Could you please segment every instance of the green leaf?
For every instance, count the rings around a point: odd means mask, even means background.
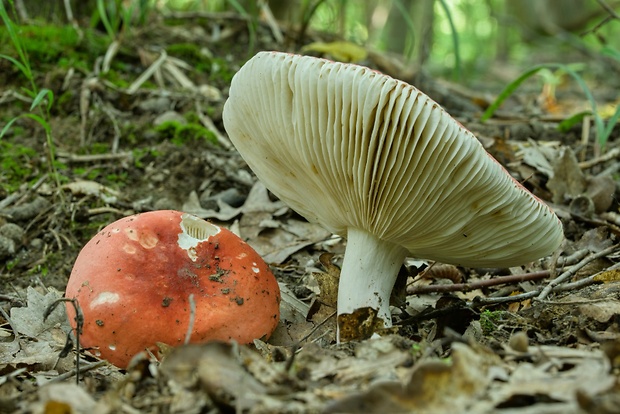
[[[481,117],[481,121],[483,122],[489,119],[499,107],[524,81],[540,71],[547,69],[556,69],[561,70],[572,77],[582,90],[590,104],[596,130],[597,138],[601,147],[604,148],[609,135],[605,135],[607,130],[603,121],[597,110],[597,104],[590,90],[583,79],[571,66],[562,64],[550,63],[535,66],[527,70],[516,79],[507,85],[500,93],[496,99],[487,109]]]
[[[559,123],[557,129],[561,132],[568,132],[573,126],[582,122],[584,117],[592,114],[592,111],[582,111],[571,116],[565,119]]]
[[[606,46],[601,49],[601,53],[604,55],[609,56],[619,61],[620,61],[620,51],[616,50],[617,49],[607,46]]]
[[[37,95],[34,99],[31,105],[30,109],[31,111],[35,108],[42,102],[45,97],[48,101],[46,110],[47,109],[49,111],[53,103],[54,99],[54,95],[52,91],[46,88],[44,88],[39,91]]]
[[[104,27],[109,37],[113,39],[117,36],[108,16],[105,6],[105,2],[102,0],[97,0],[97,8],[99,16]]]
[[[527,70],[523,73],[517,78],[507,85],[500,93],[496,99],[486,110],[481,117],[481,121],[483,122],[491,118],[495,112],[507,98],[511,96],[516,89],[527,79],[531,77],[540,71],[547,67],[544,65],[539,65]]]
[[[45,119],[38,115],[31,113],[26,113],[19,116],[22,117],[29,118],[35,121],[41,125],[45,130],[46,134],[49,136],[51,133],[51,128],[49,124]]]
[[[604,131],[604,141],[606,142],[613,130],[613,129],[618,122],[620,118],[620,105],[618,105],[614,114],[608,119],[607,124]]]
[[[13,123],[17,121],[20,117],[18,116],[19,117],[15,117],[10,120],[7,123],[0,132],[0,138],[2,138],[6,133],[12,125]]]
[[[32,75],[28,67],[19,61],[12,57],[7,55],[1,54],[0,53],[0,58],[6,60],[10,62],[14,65],[29,79],[33,76]]]

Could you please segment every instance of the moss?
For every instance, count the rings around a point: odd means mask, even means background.
[[[32,148],[20,145],[11,144],[10,142],[0,140],[0,187],[9,194],[15,191],[24,183],[37,178],[39,169],[37,165],[37,152]]]
[[[146,165],[152,160],[162,155],[163,153],[157,149],[151,148],[136,148],[132,150],[134,165],[137,168],[142,168]]]
[[[196,123],[189,123],[185,125],[175,121],[167,121],[156,127],[155,131],[159,133],[162,138],[171,142],[176,145],[181,146],[190,143],[210,142],[216,144],[217,140],[213,132]]]
[[[229,62],[222,58],[214,58],[210,69],[209,80],[213,83],[224,85],[229,85],[236,71],[230,68]]]
[[[105,154],[109,152],[110,152],[110,145],[106,143],[97,142],[90,144],[90,154]]]
[[[480,324],[484,335],[488,335],[495,331],[500,321],[502,320],[504,313],[503,311],[496,311],[484,310],[480,315]]]
[[[42,63],[61,63],[61,67],[75,67],[88,69],[92,65],[82,61],[86,60],[93,61],[98,56],[104,53],[107,47],[105,38],[89,29],[85,30],[83,39],[80,38],[74,28],[70,26],[42,25],[27,25],[19,27],[19,34],[31,61]],[[0,29],[0,52],[11,56],[15,54],[8,32],[3,25]]]
[[[122,89],[126,89],[130,86],[130,82],[123,78],[120,73],[113,69],[112,69],[107,72],[108,73],[102,74],[103,78],[118,87]]]

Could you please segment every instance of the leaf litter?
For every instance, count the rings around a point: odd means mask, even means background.
[[[206,412],[291,413],[337,412],[620,413],[620,307],[619,225],[616,172],[620,169],[617,144],[610,139],[606,155],[581,151],[581,132],[575,126],[566,133],[557,132],[555,121],[525,117],[507,110],[483,125],[470,118],[460,121],[479,135],[486,148],[535,194],[552,205],[565,225],[567,241],[555,255],[520,267],[501,269],[467,269],[419,260],[409,261],[403,270],[393,302],[396,328],[365,341],[335,345],[337,282],[345,241],[300,218],[266,190],[227,142],[221,123],[221,106],[226,93],[226,82],[208,82],[192,69],[192,65],[166,53],[151,55],[142,50],[141,76],[129,77],[126,91],[94,76],[68,75],[67,82],[82,86],[74,109],[82,118],[59,117],[58,128],[86,147],[109,140],[111,152],[88,155],[74,153],[70,144],[58,149],[59,159],[73,167],[62,190],[69,204],[62,204],[45,178],[33,186],[23,185],[0,200],[0,226],[18,226],[20,237],[0,234],[14,244],[4,255],[0,339],[0,412],[33,413],[71,412],[80,413],[145,412],[196,413]],[[95,350],[80,350],[81,367],[76,379],[75,351],[63,357],[70,328],[62,305],[44,318],[51,303],[60,298],[78,249],[101,227],[122,215],[159,208],[181,209],[227,226],[251,244],[271,265],[282,288],[282,318],[269,342],[257,341],[251,346],[215,343],[161,349],[165,357],[160,361],[148,354],[140,355],[126,372],[97,359]],[[184,119],[183,112],[196,110],[200,124],[215,135],[217,143],[173,145],[150,130],[144,143],[130,144],[119,131],[128,118],[144,129],[168,111],[174,100],[173,119]],[[461,86],[430,82],[426,91],[450,111],[451,87],[461,99],[468,94]],[[406,79],[403,65],[386,65],[386,58],[372,52],[364,63]],[[273,41],[273,27],[259,25],[258,39],[263,49],[284,49]],[[230,19],[228,36],[248,36],[245,22]],[[164,27],[172,37],[182,35],[192,40],[200,30]],[[224,55],[226,45],[213,41],[211,53]],[[152,76],[160,90],[148,90],[141,86]],[[91,177],[81,171],[82,167],[104,171]],[[237,69],[244,58],[229,59],[228,64]],[[109,178],[127,172],[121,184]],[[111,107],[123,116],[109,117]],[[201,106],[212,108],[207,117]],[[476,107],[473,97],[466,107]]]

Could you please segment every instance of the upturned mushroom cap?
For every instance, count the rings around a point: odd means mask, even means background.
[[[517,182],[483,148],[475,136],[452,118],[436,103],[412,86],[361,66],[337,63],[322,59],[275,52],[260,52],[243,66],[233,79],[229,98],[225,105],[223,119],[230,138],[250,167],[274,194],[311,222],[318,223],[334,233],[346,236],[350,228],[360,229],[386,241],[405,248],[412,256],[466,266],[509,266],[522,264],[547,255],[556,249],[563,238],[561,223],[552,211]]]
[[[389,299],[398,271],[406,255],[466,266],[509,266],[523,264],[551,253],[563,240],[562,225],[553,212],[512,178],[483,148],[478,140],[428,97],[410,85],[364,67],[275,52],[261,52],[247,62],[234,77],[223,113],[224,124],[232,142],[258,177],[277,196],[305,218],[347,238],[347,245],[340,276],[338,295],[338,340],[365,339],[377,328],[391,326]]]
[[[77,299],[84,315],[84,326],[81,338],[83,347],[93,347],[101,357],[124,369],[134,355],[161,342],[173,346],[183,344],[190,324],[191,310],[189,297],[193,294],[195,310],[190,342],[217,340],[251,343],[255,339],[269,336],[278,324],[280,295],[277,281],[262,258],[248,245],[229,231],[191,215],[175,211],[154,211],[124,218],[107,226],[85,245],[75,262],[64,296]],[[72,306],[66,306],[70,321],[75,329],[75,313]]]

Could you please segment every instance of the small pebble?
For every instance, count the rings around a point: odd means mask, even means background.
[[[16,248],[15,246],[15,242],[9,238],[0,235],[0,259],[3,259],[12,256],[15,252]]]
[[[24,239],[25,231],[22,227],[14,223],[6,223],[0,226],[0,235],[10,239],[14,241],[17,245],[21,245]]]
[[[509,341],[509,346],[515,351],[524,353],[528,351],[529,341],[527,334],[523,331],[519,331],[514,333],[511,337]]]

